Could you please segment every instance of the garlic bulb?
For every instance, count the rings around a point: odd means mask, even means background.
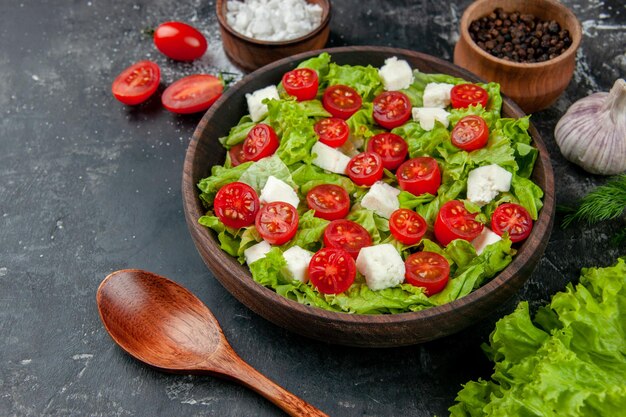
[[[565,158],[581,167],[590,173],[608,175],[616,174],[626,171],[626,81],[618,79],[609,93],[603,92],[595,93],[577,101],[572,105],[557,123],[554,134],[557,144]]]

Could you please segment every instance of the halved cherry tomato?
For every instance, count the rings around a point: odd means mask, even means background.
[[[453,145],[468,152],[484,147],[488,143],[489,132],[488,127],[485,121],[482,117],[475,115],[468,115],[459,120],[451,132],[451,140]]]
[[[165,108],[170,111],[175,113],[184,114],[194,113],[206,110],[220,97],[223,91],[223,82],[216,77],[206,74],[195,74],[179,79],[166,88],[162,95],[162,102]]]
[[[418,243],[424,235],[427,229],[427,223],[419,214],[411,210],[403,208],[400,208],[392,213],[389,219],[389,225],[390,231],[394,238],[405,245],[412,245]]]
[[[383,166],[385,169],[394,170],[405,160],[408,152],[408,146],[405,140],[398,135],[389,132],[377,134],[369,139],[367,146],[367,151],[376,153],[381,157]]]
[[[497,207],[492,215],[491,224],[493,231],[497,234],[501,236],[507,231],[511,241],[515,243],[526,239],[531,233],[533,226],[533,222],[529,213],[523,206],[512,203],[506,203]]]
[[[289,95],[296,97],[297,101],[301,101],[310,100],[316,97],[318,91],[319,81],[317,71],[307,68],[299,68],[283,74],[282,83],[285,90]]]
[[[362,153],[355,155],[349,162],[346,170],[350,179],[360,186],[370,186],[383,177],[383,166],[381,157],[377,153],[371,152],[362,152]]]
[[[231,164],[234,168],[242,163],[246,162],[245,156],[243,152],[243,143],[239,143],[228,150],[231,163]]]
[[[484,225],[476,220],[477,213],[471,213],[467,210],[462,202],[457,200],[453,200],[447,202],[441,207],[436,219],[434,227],[435,236],[440,243],[445,246],[449,244],[452,240],[459,239],[470,241],[477,237],[482,232]]]
[[[441,173],[437,161],[431,157],[416,157],[405,162],[397,169],[396,174],[399,185],[402,190],[409,192],[415,195],[420,195],[426,193],[436,195],[438,189],[441,183]]]
[[[322,101],[324,108],[334,116],[346,120],[360,108],[362,103],[362,99],[357,91],[345,85],[333,85],[326,89],[323,95]]]
[[[355,279],[356,275],[356,265],[354,260],[346,251],[335,248],[323,248],[314,254],[309,264],[308,269],[309,277],[312,284],[321,292],[325,294],[336,294],[344,292],[351,286]]]
[[[362,247],[372,246],[372,239],[367,230],[362,226],[356,222],[344,219],[332,221],[326,228],[324,232],[324,245],[327,247],[343,249],[355,259],[356,259]]]
[[[316,212],[314,216],[328,220],[334,220],[344,218],[348,213],[350,209],[350,199],[348,194],[344,188],[333,184],[323,184],[313,187],[307,194],[306,199],[308,207]]]
[[[410,118],[412,106],[410,100],[404,93],[397,91],[385,91],[373,99],[373,118],[379,125],[387,129],[392,129],[405,123]]]
[[[328,118],[319,120],[314,126],[314,129],[319,138],[320,142],[335,148],[342,146],[348,139],[350,131],[349,127],[343,119],[337,118]]]
[[[453,108],[465,108],[474,105],[481,104],[483,108],[486,108],[488,100],[488,94],[486,90],[479,86],[474,84],[458,84],[453,87],[450,94],[451,104]]]
[[[115,79],[112,84],[112,92],[115,98],[126,105],[136,105],[145,101],[157,90],[160,80],[160,68],[156,63],[146,60],[138,62],[123,70]]]
[[[449,279],[450,267],[449,262],[442,256],[433,252],[422,251],[410,255],[405,262],[405,278],[406,282],[412,285],[425,288],[425,295],[431,296],[442,291],[445,287]]]
[[[174,22],[165,22],[158,26],[154,33],[153,38],[154,44],[160,52],[172,59],[182,61],[189,61],[194,60],[202,56],[205,52],[207,48],[207,42],[204,36],[195,28],[185,23],[173,21]]]
[[[260,205],[258,196],[255,190],[247,184],[240,182],[232,182],[222,187],[218,192],[214,200],[214,211],[219,220],[228,227],[235,228],[239,228],[252,225],[259,210]]]
[[[271,244],[281,245],[292,239],[296,233],[299,221],[298,213],[295,207],[288,203],[280,201],[275,201],[267,204],[262,207],[257,214],[255,221],[255,225],[262,238]]]
[[[243,155],[246,161],[257,161],[263,158],[271,155],[276,151],[279,146],[279,140],[273,128],[266,124],[260,123],[253,127],[248,133],[243,145]]]

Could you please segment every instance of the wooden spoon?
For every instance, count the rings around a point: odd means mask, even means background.
[[[188,290],[168,279],[146,271],[129,269],[114,272],[105,278],[97,290],[96,299],[101,319],[106,329],[116,343],[130,355],[151,366],[167,372],[180,373],[209,374],[237,381],[257,392],[292,416],[329,417],[322,412],[279,386],[261,374],[241,359],[228,343],[216,319],[207,307]]]

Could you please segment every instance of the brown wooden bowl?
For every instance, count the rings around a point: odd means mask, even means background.
[[[206,113],[197,128],[188,148],[183,170],[182,189],[185,216],[194,242],[203,260],[226,289],[247,307],[272,322],[299,334],[330,343],[364,347],[387,347],[413,344],[432,340],[458,331],[487,315],[516,292],[530,276],[546,247],[552,227],[555,207],[553,171],[547,149],[533,125],[529,130],[539,154],[532,178],[545,192],[543,208],[530,236],[521,246],[511,264],[485,285],[466,296],[447,304],[416,312],[387,315],[362,315],[332,312],[300,304],[285,298],[253,281],[248,269],[222,250],[215,234],[197,221],[205,213],[196,185],[201,179],[210,175],[211,166],[223,163],[226,153],[218,141],[218,137],[225,136],[247,111],[245,94],[279,82],[284,73],[296,67],[299,62],[321,52],[317,51],[300,54],[276,62],[248,75],[224,94]],[[345,64],[381,66],[386,58],[394,56],[408,61],[411,66],[425,72],[445,73],[472,81],[480,81],[475,75],[446,61],[420,53],[399,49],[380,47],[343,47],[326,49],[336,63]],[[523,117],[523,111],[505,96],[503,104],[503,115],[509,117]]]
[[[502,91],[517,103],[528,114],[548,107],[554,103],[570,82],[575,68],[576,52],[580,44],[582,33],[580,24],[573,12],[556,0],[477,0],[466,9],[461,19],[460,28],[460,37],[454,49],[454,63],[475,73],[485,80],[500,83]],[[496,8],[501,8],[507,12],[518,11],[522,13],[530,13],[543,20],[555,20],[564,29],[569,30],[572,43],[564,53],[553,59],[539,63],[518,63],[498,58],[481,49],[470,37],[469,26],[475,20],[489,14]]]
[[[252,71],[277,60],[300,53],[324,48],[329,36],[329,25],[331,13],[331,7],[330,0],[306,0],[312,4],[318,4],[323,10],[321,25],[308,34],[296,39],[285,41],[263,41],[245,36],[238,32],[228,25],[226,18],[226,6],[227,0],[217,0],[216,9],[224,50],[230,60],[245,71]]]

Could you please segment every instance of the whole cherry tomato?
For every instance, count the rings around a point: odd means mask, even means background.
[[[173,21],[163,23],[156,28],[153,37],[154,44],[160,52],[172,59],[180,61],[190,61],[201,57],[205,52],[207,48],[207,42],[204,36],[195,28],[185,23]]]

